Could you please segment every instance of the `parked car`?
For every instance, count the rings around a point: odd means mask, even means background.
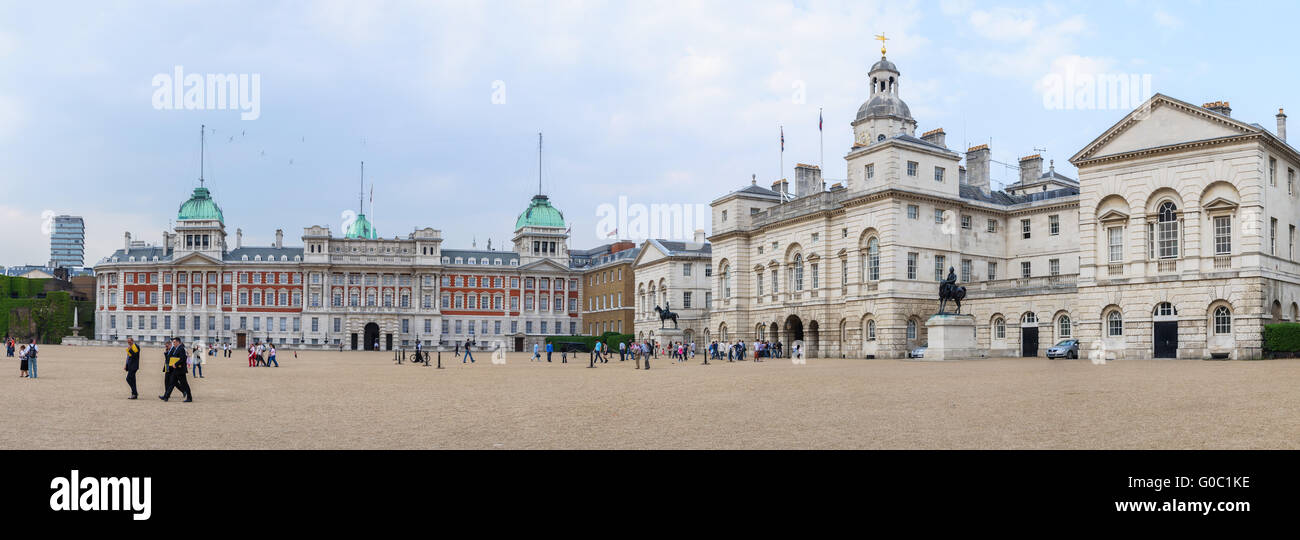
[[[1073,359],[1078,358],[1079,346],[1079,341],[1075,339],[1067,339],[1059,342],[1047,350],[1046,355],[1049,358],[1068,358]]]
[[[909,358],[923,358],[927,347],[921,346],[908,351],[907,356]]]

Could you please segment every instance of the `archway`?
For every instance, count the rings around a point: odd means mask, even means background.
[[[802,320],[797,315],[789,315],[785,321],[782,334],[784,342],[782,352],[788,356],[789,352],[793,350],[795,342],[804,340],[804,329]],[[806,351],[806,343],[804,346]]]
[[[808,340],[805,346],[806,350],[805,357],[814,358],[820,356],[820,324],[815,320],[811,320],[808,326]]]
[[[365,325],[364,330],[364,336],[363,345],[365,351],[377,350],[376,344],[379,336],[379,328],[378,324],[372,322]]]

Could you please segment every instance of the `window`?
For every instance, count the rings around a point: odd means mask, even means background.
[[[987,222],[987,232],[992,233],[996,233],[998,229],[997,225],[997,221],[994,219],[988,219]]]
[[[944,281],[944,268],[946,261],[946,257],[942,255],[936,255],[934,259],[934,263],[935,277],[936,281]]]
[[[683,309],[687,309],[691,308],[691,304],[692,296],[691,292],[683,292]]]
[[[1157,221],[1154,225],[1155,249],[1153,255],[1157,258],[1177,258],[1179,254],[1179,224],[1176,207],[1172,201],[1166,201],[1160,204],[1158,211]]]
[[[812,276],[812,289],[815,290],[820,287],[819,282],[819,265],[816,263],[811,263],[810,268]]]
[[[1063,315],[1057,320],[1058,332],[1058,338],[1070,338],[1072,335],[1072,327],[1070,317]]]
[[[967,230],[972,229],[972,218],[968,215],[961,215],[961,228]]]
[[[941,225],[944,221],[944,212],[942,209],[936,208],[934,212],[934,222]]]
[[[870,180],[870,179],[874,178],[874,163],[870,163],[865,166],[865,175],[866,179]]]
[[[934,177],[935,181],[940,183],[944,182],[944,177],[945,169],[941,167],[935,167],[934,172]]]
[[[811,236],[811,243],[817,243],[819,240],[819,233],[812,233]]]
[[[1157,305],[1154,314],[1156,316],[1167,317],[1176,315],[1176,311],[1170,302],[1162,302]]]
[[[971,281],[972,263],[971,259],[963,259],[961,262],[961,280],[963,283]]]
[[[997,262],[987,262],[987,280],[997,280]]]
[[[731,298],[731,293],[730,280],[729,267],[724,266],[722,270],[721,280],[722,290],[725,298]]]
[[[919,214],[919,207],[916,205],[907,205],[907,217],[910,219],[917,219]]]
[[[1277,163],[1275,158],[1269,158],[1269,182],[1270,186],[1276,186],[1276,173]]]
[[[687,277],[691,276],[691,270],[692,264],[688,263],[684,263],[686,264],[683,264],[683,277]]]
[[[722,210],[721,213],[721,221],[726,223],[727,219],[728,211],[726,210]]]
[[[1059,215],[1049,215],[1049,235],[1055,236],[1060,234],[1060,228]]]
[[[917,279],[917,264],[918,254],[914,252],[909,252],[907,255],[907,279],[913,280]]]
[[[1049,259],[1049,275],[1056,276],[1060,274],[1060,259]]]
[[[1276,246],[1277,226],[1278,220],[1275,218],[1270,218],[1270,253],[1276,256]]]
[[[1027,239],[1031,238],[1031,227],[1029,219],[1022,219],[1021,222],[1022,238]]]
[[[803,262],[801,254],[796,254],[793,267],[794,290],[799,291],[803,290]]]
[[[909,319],[907,322],[906,333],[908,340],[917,340],[917,323],[915,319]]]
[[[1122,316],[1118,310],[1113,310],[1107,316],[1107,335],[1111,337],[1123,336],[1123,325]]]
[[[1294,169],[1288,167],[1287,190],[1289,195],[1294,194],[1295,174]]]
[[[914,161],[908,161],[906,165],[907,169],[907,176],[915,177],[917,174],[918,163]]]
[[[1022,261],[1021,264],[1022,274],[1022,278],[1027,278],[1031,277],[1031,261]]]
[[[876,325],[874,320],[868,320],[866,329],[867,337],[867,341],[874,341],[876,338]]]
[[[1213,321],[1214,333],[1217,335],[1230,334],[1232,330],[1231,312],[1228,307],[1222,305],[1215,308],[1213,315]]]
[[[758,272],[756,280],[756,292],[758,296],[763,295],[763,272]]]
[[[868,262],[868,280],[875,281],[879,280],[879,242],[876,237],[872,237],[868,242],[867,256]]]
[[[779,291],[779,269],[773,269],[771,273],[771,287],[773,295]]]
[[[1117,226],[1107,228],[1108,242],[1109,262],[1114,263],[1123,261],[1123,227]]]
[[[998,317],[993,320],[993,334],[995,339],[1005,339],[1006,335],[1006,330],[1005,319]]]

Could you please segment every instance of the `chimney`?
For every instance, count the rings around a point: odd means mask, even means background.
[[[771,189],[776,192],[783,195],[788,194],[788,182],[785,178],[772,183]]]
[[[923,133],[921,139],[927,142],[946,148],[945,139],[945,132],[941,127],[933,130]]]
[[[277,229],[275,233],[275,242],[274,247],[278,249],[283,246],[283,229]]]
[[[1279,112],[1276,116],[1277,122],[1277,127],[1276,134],[1284,143],[1286,140],[1286,116],[1284,113],[1282,108],[1279,108]]]
[[[967,184],[967,171],[965,166],[959,165],[958,171],[959,177],[959,184]]]
[[[242,229],[237,228],[236,233],[236,244],[235,248],[238,249],[242,247]]]
[[[1035,154],[1021,157],[1019,161],[1020,172],[1019,181],[1023,184],[1028,184],[1037,180],[1043,174],[1042,165],[1043,160],[1040,154]]]
[[[966,178],[966,184],[977,187],[986,192],[990,192],[990,169],[991,151],[987,144],[984,144],[969,148],[966,154],[966,165],[967,169]]]
[[[694,232],[694,243],[701,244],[705,243],[706,239],[705,231],[702,229],[696,229]]]
[[[816,166],[799,163],[795,167],[797,194],[800,198],[824,191],[824,184],[822,180],[820,168]]]
[[[129,231],[124,233],[124,250],[129,252],[131,241],[131,235]]]
[[[1231,109],[1228,101],[1216,101],[1203,104],[1202,107],[1225,116],[1231,116]]]
[[[165,229],[162,233],[162,241],[161,245],[164,254],[168,253],[170,246],[170,235]]]

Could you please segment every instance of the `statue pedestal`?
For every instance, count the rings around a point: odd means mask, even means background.
[[[981,357],[976,340],[976,324],[975,319],[972,315],[960,314],[937,314],[930,317],[926,322],[928,337],[928,344],[923,359],[936,361],[964,359]]]
[[[670,343],[684,342],[685,336],[685,331],[682,329],[669,328],[655,330],[655,339],[663,345],[666,346]]]

